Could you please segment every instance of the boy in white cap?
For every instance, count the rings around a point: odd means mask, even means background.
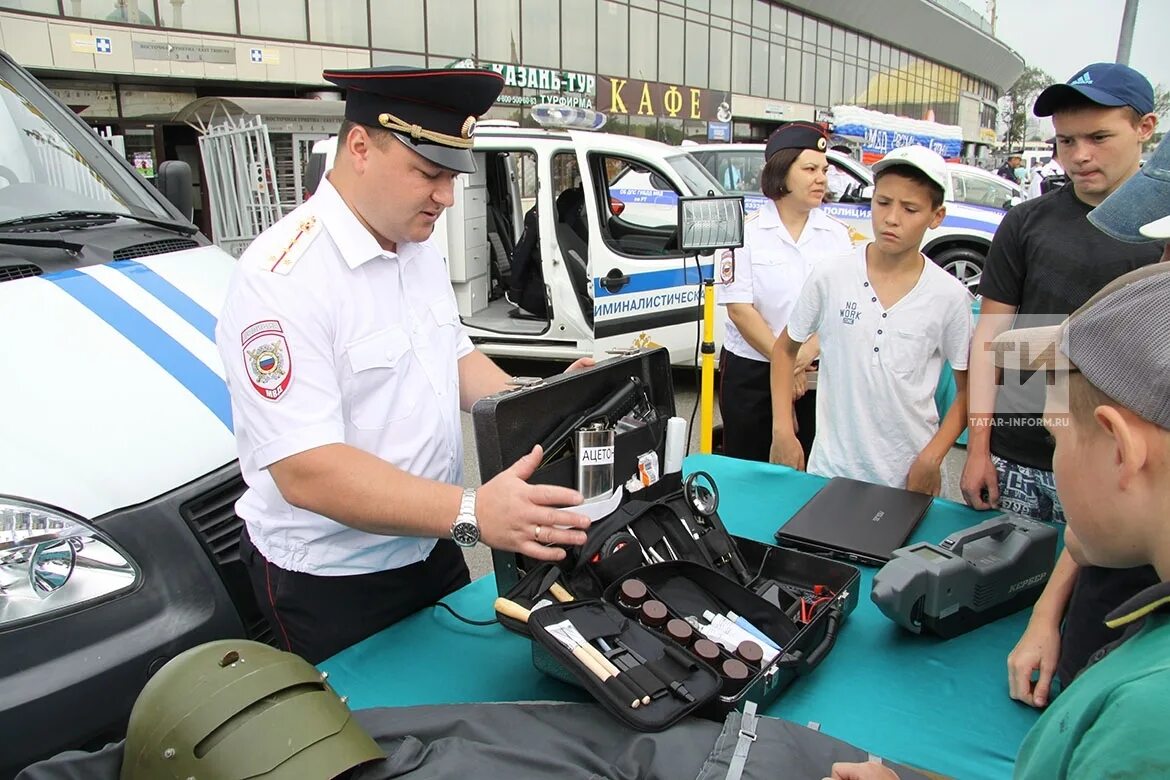
[[[850,253],[815,265],[789,318],[789,323],[772,348],[773,443],[771,461],[803,469],[804,457],[792,427],[793,362],[802,343],[819,333],[821,349],[816,418],[818,434],[808,461],[808,471],[825,476],[840,476],[937,495],[941,487],[941,461],[962,431],[966,418],[965,390],[969,340],[972,332],[971,301],[967,288],[920,253],[925,231],[938,226],[945,216],[946,162],[938,153],[920,145],[895,149],[872,166],[876,178],[871,219],[875,241]],[[944,359],[953,367],[958,399],[941,423],[933,400]]]

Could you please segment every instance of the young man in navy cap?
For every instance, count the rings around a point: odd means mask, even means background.
[[[463,488],[461,415],[479,398],[506,388],[507,375],[472,345],[460,322],[442,255],[428,239],[446,207],[452,205],[456,175],[475,170],[471,133],[477,117],[490,107],[503,86],[501,77],[488,71],[379,68],[355,71],[327,71],[324,78],[348,90],[335,165],[310,200],[260,235],[239,260],[217,328],[217,343],[230,392],[241,469],[248,488],[235,509],[247,526],[239,547],[259,602],[281,646],[317,663],[469,582],[461,549],[479,542],[539,559],[559,559],[566,553],[556,545],[582,545],[587,518],[553,508],[581,503],[576,490],[525,484],[540,460],[539,448],[477,490]]]
[[[793,430],[794,362],[802,345],[818,335],[821,353],[816,414],[817,432],[807,470],[828,477],[839,476],[937,495],[941,488],[941,462],[965,426],[966,404],[960,399],[940,422],[933,398],[944,359],[952,364],[961,399],[965,388],[968,350],[972,329],[969,293],[963,285],[920,253],[925,231],[939,225],[945,216],[944,197],[948,179],[947,163],[939,154],[921,145],[895,149],[872,166],[875,176],[872,216],[873,241],[846,255],[828,259],[814,266],[771,353],[772,437],[771,461],[803,469],[804,455]]]
[[[1003,369],[1017,369],[1037,355],[1047,355],[1043,368],[1050,385],[1043,421],[1054,440],[1053,464],[1068,517],[1065,543],[1073,558],[1083,566],[1118,567],[1151,566],[1156,572],[1153,583],[1100,617],[1122,635],[1119,641],[1103,649],[1072,685],[1052,703],[1023,740],[1015,763],[1015,780],[1146,779],[1170,777],[1170,723],[1165,714],[1170,693],[1170,371],[1170,266],[1160,264],[1140,268],[1111,282],[1060,326],[1007,331],[994,340],[994,360]],[[898,775],[877,763],[833,765],[832,780],[893,780]]]
[[[1040,423],[1045,389],[1044,373],[1007,371],[997,377],[988,345],[1007,328],[1057,323],[1117,276],[1160,259],[1160,247],[1127,245],[1099,231],[1086,219],[1089,212],[1138,172],[1142,147],[1156,128],[1153,88],[1144,76],[1123,64],[1097,63],[1082,69],[1064,84],[1051,85],[1040,94],[1033,109],[1036,115],[1053,117],[1058,157],[1071,183],[1009,210],[997,231],[985,265],[979,291],[984,300],[971,351],[969,452],[960,487],[967,502],[978,510],[996,506],[1042,520],[1063,522],[1064,516],[1052,471],[1053,445]],[[1154,579],[1149,567],[1132,570],[1082,569],[1064,552],[1033,612],[1028,628],[1008,659],[1010,696],[1037,707],[1047,704],[1054,674],[1067,686],[1093,652],[1119,635],[1104,628],[1103,615]]]

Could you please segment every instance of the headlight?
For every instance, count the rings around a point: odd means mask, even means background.
[[[0,627],[19,621],[39,618],[92,601],[103,599],[133,586],[138,578],[137,568],[96,529],[59,511],[13,499],[0,497]]]

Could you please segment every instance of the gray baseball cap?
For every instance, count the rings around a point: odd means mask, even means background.
[[[1170,430],[1170,263],[1156,263],[1125,274],[1107,285],[1059,325],[1006,331],[992,342],[996,367],[1024,371],[1042,369],[1077,370],[1096,387],[1121,405],[1160,427]]]
[[[1157,222],[1170,215],[1170,134],[1166,134],[1144,166],[1088,214],[1089,221],[1102,231],[1119,240],[1132,243],[1145,243],[1164,237],[1164,230],[1155,226]]]

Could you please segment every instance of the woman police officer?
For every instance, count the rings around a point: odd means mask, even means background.
[[[733,279],[718,287],[718,302],[727,307],[728,319],[721,358],[720,405],[724,428],[724,455],[768,462],[771,436],[771,407],[768,357],[814,264],[822,258],[848,253],[852,248],[848,227],[824,213],[820,207],[827,193],[827,137],[821,128],[811,123],[794,122],[777,129],[768,139],[760,186],[768,200],[745,224],[744,248],[736,252]],[[815,393],[805,391],[804,373],[818,351],[815,337],[803,346],[796,362],[798,400],[795,406],[800,441],[808,454],[814,433]]]

